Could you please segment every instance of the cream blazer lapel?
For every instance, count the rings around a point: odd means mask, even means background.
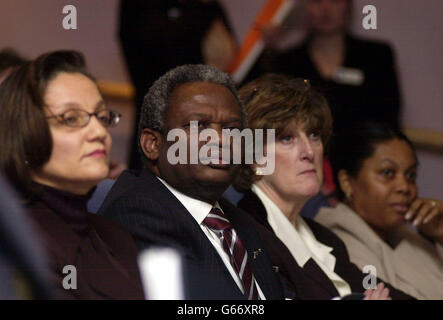
[[[419,299],[443,299],[443,266],[437,254],[436,249],[415,231],[402,227],[400,232],[402,239],[394,250],[386,243],[355,213],[347,206],[341,203],[335,208],[322,208],[314,220],[333,230],[345,243],[349,252],[351,260],[362,270],[367,264],[376,267],[377,276],[399,289]]]

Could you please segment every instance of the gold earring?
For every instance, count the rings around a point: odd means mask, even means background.
[[[256,169],[255,171],[255,175],[263,175],[263,173],[260,169]]]
[[[345,194],[346,198],[347,203],[348,202],[352,202],[353,200],[352,194],[349,192]]]

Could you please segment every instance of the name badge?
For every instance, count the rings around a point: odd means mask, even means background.
[[[357,86],[361,85],[364,81],[365,76],[362,70],[355,68],[342,67],[337,70],[337,71],[334,76],[334,81],[340,84],[350,85]]]

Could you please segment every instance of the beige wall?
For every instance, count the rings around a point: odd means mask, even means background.
[[[74,49],[81,50],[86,56],[90,69],[97,77],[112,80],[127,80],[126,70],[121,60],[121,54],[117,39],[118,0],[17,0],[1,0],[0,5],[0,47],[10,46],[27,56],[31,58],[45,51],[60,49]],[[62,10],[64,6],[70,4],[74,5],[77,9],[78,21],[77,20],[78,30],[65,30],[62,26],[63,15]]]
[[[94,76],[101,79],[120,81],[129,81],[122,58],[117,36],[118,0],[78,0],[74,1],[54,0],[1,0],[0,5],[0,47],[12,47],[28,58],[32,58],[46,51],[61,49],[74,49],[82,51],[86,57],[89,68]],[[132,104],[127,102],[108,101],[111,107],[122,113],[123,117],[118,127],[110,129],[113,140],[112,157],[121,162],[127,162],[127,155],[129,135],[134,124],[133,117],[134,110]],[[73,4],[77,9],[77,30],[65,30],[62,26],[63,17],[62,10],[64,5]]]
[[[443,56],[443,20],[440,16],[443,12],[443,0],[355,0],[354,24],[353,29],[357,34],[370,38],[384,39],[392,44],[396,52],[404,99],[403,125],[408,127],[427,128],[443,131],[443,92],[441,82],[443,78],[443,64],[441,60]],[[110,80],[127,81],[128,77],[121,57],[121,53],[117,38],[118,0],[1,0],[0,5],[0,47],[10,46],[31,58],[45,51],[64,48],[71,48],[83,51],[86,56],[91,71],[99,78]],[[423,195],[443,198],[443,156],[419,151],[419,157],[421,164],[419,175],[419,185]],[[221,0],[227,10],[237,37],[241,40],[260,6],[265,0]],[[124,161],[127,141],[127,133],[132,125],[132,106],[119,104],[114,105],[126,113],[122,127],[113,133],[114,139],[114,157]],[[378,30],[365,31],[361,26],[362,8],[366,4],[374,4],[378,11]],[[62,25],[62,7],[69,4],[75,5],[78,12],[78,30],[63,30]]]

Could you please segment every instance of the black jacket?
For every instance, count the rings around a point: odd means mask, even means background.
[[[185,273],[185,299],[244,299],[244,297],[215,249],[192,216],[170,191],[150,171],[146,170],[139,173],[127,171],[122,174],[113,186],[98,213],[120,223],[131,233],[140,249],[148,248],[152,246],[171,247],[175,249],[182,255]],[[284,295],[282,287],[272,267],[263,243],[256,230],[254,220],[245,213],[223,199],[218,202],[244,244],[248,254],[256,280],[267,299],[283,299]],[[254,260],[254,251],[259,253]]]
[[[392,49],[388,44],[378,41],[363,40],[347,34],[345,40],[345,55],[343,63],[343,67],[361,70],[365,80],[359,85],[341,83],[323,78],[317,69],[308,52],[309,39],[279,54],[275,53],[267,58],[271,62],[263,63],[265,56],[259,59],[252,69],[248,76],[249,81],[266,72],[281,73],[310,80],[311,84],[326,97],[330,105],[334,121],[333,127],[335,132],[340,132],[355,122],[373,121],[386,123],[394,127],[398,127],[401,108],[401,94],[398,81],[395,58]]]
[[[288,249],[284,246],[284,250],[280,249],[276,250],[268,249],[273,266],[274,265],[280,266],[284,277],[290,281],[292,286],[296,291],[296,297],[303,300],[320,299],[330,299],[339,296],[339,294],[331,281],[315,262],[311,258],[301,269],[297,264]],[[326,228],[312,220],[304,217],[304,219],[319,242],[333,248],[332,254],[336,257],[336,263],[334,271],[350,285],[352,292],[357,293],[362,293],[366,290],[363,287],[363,278],[368,274],[363,274],[356,265],[350,262],[349,256],[344,243],[332,232]],[[248,212],[255,220],[269,231],[275,233],[267,221],[267,215],[266,210],[259,198],[249,189],[238,203],[238,207]],[[390,294],[393,299],[413,299],[413,298],[387,284],[390,290]],[[265,235],[261,234],[266,243]],[[293,268],[295,262],[297,267]],[[290,273],[286,273],[289,269]]]

